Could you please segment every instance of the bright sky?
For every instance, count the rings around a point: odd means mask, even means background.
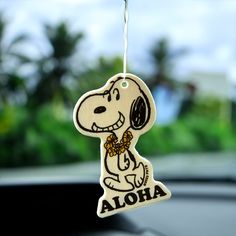
[[[203,71],[226,72],[236,76],[235,68],[236,68],[236,0],[165,0],[146,1],[142,0],[129,0],[129,12],[130,16],[129,27],[129,39],[128,60],[130,67],[139,72],[151,72],[151,58],[147,55],[155,40],[164,36],[168,37],[173,49],[184,48],[188,49],[189,53],[180,60],[178,60],[178,72]],[[27,0],[0,0],[0,8],[9,22],[11,27],[8,34],[12,35],[22,31],[30,33],[42,50],[46,51],[45,45],[42,36],[41,22],[49,22],[53,23],[65,19],[69,21],[73,30],[81,30],[85,32],[86,38],[84,49],[87,57],[91,60],[99,55],[123,55],[123,0],[43,0],[39,1]]]

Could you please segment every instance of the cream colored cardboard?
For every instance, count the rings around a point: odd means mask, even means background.
[[[148,88],[142,80],[133,74],[126,74],[125,82],[127,87],[123,86],[124,81],[123,74],[117,74],[108,80],[106,84],[102,88],[88,92],[81,97],[76,104],[74,109],[73,116],[74,123],[79,132],[85,135],[101,138],[100,152],[101,150],[101,170],[100,183],[104,190],[103,196],[99,199],[97,213],[98,217],[106,217],[125,210],[142,206],[170,198],[171,194],[169,190],[160,182],[153,179],[153,171],[151,163],[136,151],[135,146],[138,140],[139,136],[148,131],[152,126],[156,119],[156,111],[154,102],[151,94]]]

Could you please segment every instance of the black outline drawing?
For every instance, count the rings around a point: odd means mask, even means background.
[[[87,132],[94,133],[109,133],[107,137],[112,134],[116,136],[115,131],[123,128],[124,123],[129,119],[129,127],[123,131],[123,135],[128,132],[132,134],[133,131],[143,129],[148,123],[150,119],[151,111],[150,103],[148,97],[145,93],[141,88],[137,81],[131,78],[126,78],[127,81],[131,81],[135,83],[139,91],[139,96],[131,102],[129,117],[125,117],[121,110],[117,110],[118,118],[116,122],[104,127],[97,125],[96,120],[92,121],[92,127],[84,127],[80,122],[79,117],[79,113],[81,106],[85,103],[92,97],[97,96],[101,96],[106,99],[106,102],[109,103],[113,102],[113,100],[119,101],[121,95],[120,90],[121,89],[119,81],[123,79],[122,77],[117,77],[117,79],[112,81],[109,89],[101,93],[96,92],[85,97],[80,103],[77,108],[76,115],[76,120],[78,127]],[[110,170],[108,163],[108,158],[114,158],[109,155],[108,150],[106,150],[104,161],[104,166],[106,171],[109,176],[103,179],[103,184],[108,188],[115,191],[123,192],[127,192],[143,186],[148,176],[146,173],[145,162],[141,160],[145,158],[139,157],[137,161],[136,154],[132,153],[128,146],[125,151],[120,154],[115,153],[117,160],[117,167],[119,171],[116,173]],[[106,103],[105,103],[100,106],[96,107],[93,111],[94,115],[100,114],[107,111]],[[115,144],[117,147],[122,146],[122,142],[117,139]],[[121,173],[126,173],[129,169],[129,173],[124,175]],[[123,158],[122,164],[126,166],[121,166],[121,160]]]

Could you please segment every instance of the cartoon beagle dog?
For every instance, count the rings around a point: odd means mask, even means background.
[[[94,137],[99,137],[101,140],[101,172],[100,183],[104,189],[109,189],[115,192],[121,192],[126,193],[147,185],[156,183],[153,178],[152,167],[149,161],[139,155],[135,148],[137,142],[140,135],[144,133],[151,128],[156,119],[156,114],[155,105],[151,93],[143,81],[133,74],[127,74],[125,81],[124,80],[122,74],[117,74],[108,80],[104,87],[88,92],[81,97],[76,104],[73,115],[74,123],[77,129],[83,134]]]

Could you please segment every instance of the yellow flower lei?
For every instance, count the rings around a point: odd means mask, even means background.
[[[121,140],[118,144],[118,138],[113,134],[112,134],[108,136],[105,144],[104,145],[105,149],[107,150],[110,157],[123,153],[128,149],[131,143],[130,141],[132,140],[133,136],[131,132],[129,131],[125,131],[123,135]]]

